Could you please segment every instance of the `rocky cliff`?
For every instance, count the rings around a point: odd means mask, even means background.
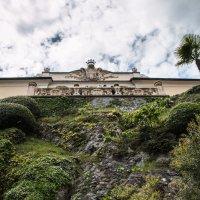
[[[0,186],[1,199],[11,200],[16,199],[30,199],[40,200],[44,199],[71,200],[101,200],[166,199],[184,199],[181,187],[186,187],[183,183],[182,172],[180,166],[181,161],[175,157],[182,155],[177,147],[180,139],[186,134],[197,129],[197,125],[192,125],[189,131],[187,127],[189,122],[196,119],[197,124],[200,111],[200,93],[197,87],[179,96],[163,98],[108,98],[104,97],[96,98],[66,97],[54,98],[37,98],[33,100],[18,98],[4,99],[0,104],[0,173],[1,179]],[[186,139],[191,142],[191,137]]]

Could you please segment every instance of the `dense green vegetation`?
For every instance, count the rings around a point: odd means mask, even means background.
[[[0,103],[0,128],[4,128],[17,127],[22,129],[25,130],[33,132],[37,129],[37,124],[35,118],[29,109],[19,104],[13,103]]]
[[[139,188],[137,184],[133,185],[126,185],[122,184],[118,186],[115,187],[110,193],[110,194],[105,196],[102,200],[155,200],[159,200],[163,199],[162,192],[159,187],[160,181],[160,177],[158,176],[146,176],[145,178],[146,184]]]
[[[4,194],[4,199],[34,199],[38,200],[47,199],[55,199],[55,193],[64,186],[66,187],[70,187],[72,179],[76,177],[77,171],[77,167],[76,160],[67,155],[67,153],[62,149],[56,146],[44,141],[40,139],[32,138],[26,138],[25,142],[13,146],[9,140],[3,139],[0,140],[0,150],[1,158],[0,156],[1,180],[0,182],[1,186],[1,190],[5,190],[5,188],[8,188]]]
[[[83,98],[85,97],[80,98],[74,97],[70,98],[62,97],[57,97],[53,98],[37,98],[36,97],[35,102],[36,100],[40,108],[42,116],[64,116],[73,114],[77,112],[79,108],[83,106],[89,102],[89,98]]]
[[[116,171],[122,175],[128,173],[144,173],[143,178],[140,184],[128,184],[122,181],[114,185],[102,199],[107,200],[117,199],[121,200],[148,199],[166,199],[162,184],[162,177],[158,175],[147,175],[146,172],[168,169],[177,171],[180,175],[171,182],[176,188],[172,199],[198,199],[200,193],[199,189],[200,185],[199,161],[200,149],[200,85],[182,94],[173,97],[145,99],[147,103],[141,103],[139,107],[130,111],[125,108],[132,105],[129,99],[122,100],[118,99],[111,100],[105,107],[95,107],[92,103],[92,98],[71,98],[67,97],[45,98],[38,98],[34,99],[23,97],[16,97],[4,99],[0,103],[0,199],[12,200],[24,199],[31,200],[56,199],[59,192],[66,193],[65,198],[69,199],[72,194],[74,200],[80,200],[82,193],[70,194],[77,178],[82,176],[88,185],[92,182],[89,171],[83,173],[85,164],[99,165],[104,162],[108,157],[113,159],[116,163],[125,161],[127,166],[118,166]],[[137,165],[129,165],[129,160],[141,153],[148,155],[148,158]],[[156,160],[161,154],[171,158],[171,165],[168,159],[165,163],[158,164]],[[84,192],[88,191],[85,185]]]
[[[9,167],[11,168],[9,175],[8,180],[9,185],[13,185],[13,187],[5,193],[5,199],[13,200],[14,199],[34,199],[38,200],[47,199],[55,199],[55,194],[57,190],[59,190],[63,186],[71,185],[70,184],[73,172],[73,169],[70,169],[70,173],[68,165],[70,164],[67,158],[50,155],[45,155],[39,156],[31,153],[29,154],[19,156],[17,155],[12,158],[11,162]]]
[[[40,111],[39,107],[37,103],[33,98],[22,96],[15,96],[13,97],[9,97],[1,100],[0,102],[3,103],[14,103],[22,105],[29,109],[31,112],[35,117],[39,117],[40,115]]]
[[[182,175],[182,179],[180,180],[182,185],[177,196],[179,196],[176,198],[187,199],[198,199],[196,198],[200,196],[200,170],[199,172],[200,164],[200,116],[197,116],[195,121],[192,121],[189,125],[188,130],[189,134],[184,136],[179,142],[179,144],[172,152],[174,157],[173,158],[171,165],[177,169]]]

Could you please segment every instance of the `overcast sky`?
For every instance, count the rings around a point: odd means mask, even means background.
[[[200,78],[200,74],[194,64],[177,68],[175,64],[177,60],[174,56],[174,51],[184,34],[191,33],[196,34],[200,34],[200,0],[92,0],[0,0],[0,77],[15,76],[34,76],[42,72],[44,67],[50,67],[51,71],[69,71],[85,67],[85,62],[91,58],[96,60],[96,66],[105,69],[113,71],[131,71],[131,67],[136,67],[140,72],[150,77],[169,77]]]

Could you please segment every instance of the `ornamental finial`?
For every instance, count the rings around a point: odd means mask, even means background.
[[[86,62],[89,68],[90,67],[94,67],[95,63],[96,63],[95,60],[91,59],[90,59]]]

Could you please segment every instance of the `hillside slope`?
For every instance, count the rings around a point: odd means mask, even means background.
[[[200,150],[200,142],[193,144],[198,139],[200,120],[200,87],[198,86],[183,94],[169,98],[103,98],[69,98],[65,97],[55,98],[36,98],[35,100],[24,97],[4,99],[0,104],[0,199],[11,200],[15,199],[38,200],[49,199],[92,200],[101,200],[167,199],[199,199],[198,174],[192,174],[192,170],[198,169],[198,164],[191,157],[198,158]],[[188,163],[184,163],[185,158],[191,159]],[[193,153],[190,146],[196,145]],[[190,121],[194,122],[186,129]],[[190,148],[191,155],[187,155]],[[189,179],[188,184],[184,181]]]

